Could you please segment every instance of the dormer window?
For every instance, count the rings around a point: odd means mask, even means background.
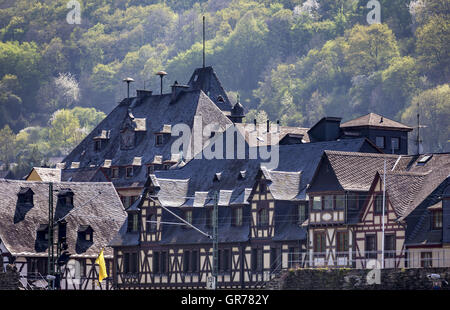
[[[81,225],[78,230],[78,236],[79,240],[85,241],[88,242],[93,242],[93,230],[91,226],[89,225]]]
[[[120,141],[121,149],[125,149],[125,150],[129,149],[133,149],[135,145],[135,132],[133,129],[126,127],[128,128],[123,129],[121,133],[121,139]]]
[[[48,239],[49,233],[48,235],[49,225],[47,224],[42,224],[38,227],[37,232],[37,239],[40,241],[48,241]]]
[[[156,232],[157,228],[156,214],[152,213],[148,215],[147,214],[147,219],[146,226],[147,232],[153,233]]]
[[[439,230],[443,228],[443,214],[442,209],[438,210],[433,210],[431,214],[432,214],[432,229],[435,230]]]
[[[70,207],[73,206],[73,198],[74,194],[71,189],[61,189],[59,192],[58,196],[58,200],[61,205]]]
[[[297,216],[298,223],[299,225],[303,224],[304,220],[305,222],[307,218],[307,208],[306,204],[299,204],[298,206],[297,213],[298,211]]]
[[[126,178],[131,178],[133,175],[133,167],[126,167]]]
[[[262,207],[259,211],[258,209],[257,217],[257,221],[258,227],[262,227],[260,228],[266,227],[269,223],[269,215],[268,208],[266,207]]]
[[[267,192],[267,186],[265,182],[263,181],[261,181],[260,184],[260,194],[266,194]]]
[[[162,145],[164,141],[164,137],[163,134],[159,134],[155,135],[155,145],[158,146]]]
[[[34,192],[28,187],[21,187],[19,192],[18,195],[18,203],[21,204],[33,205],[33,198]]]
[[[374,205],[374,213],[379,215],[383,213],[383,196],[382,194],[378,194],[375,198]]]
[[[243,218],[243,208],[241,207],[237,207],[233,209],[233,226],[240,227],[238,226],[242,226]]]
[[[95,140],[94,143],[94,150],[95,152],[99,152],[101,149],[101,140]]]
[[[138,232],[139,228],[139,224],[138,213],[136,212],[129,212],[128,215],[128,224],[127,231],[130,232]]]
[[[190,224],[192,224],[193,218],[193,214],[192,210],[185,210],[184,213],[184,220]],[[189,226],[185,226],[188,228],[189,228]]]
[[[118,167],[115,167],[111,168],[111,178],[114,179],[118,179],[119,177],[119,169]]]
[[[154,165],[150,165],[148,166],[147,167],[147,175],[153,174],[155,170],[155,166]]]

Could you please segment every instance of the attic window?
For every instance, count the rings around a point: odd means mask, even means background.
[[[245,179],[246,175],[246,171],[244,170],[245,171],[240,171],[239,176],[238,174],[238,179],[243,180],[241,179]]]
[[[432,230],[439,230],[443,228],[443,214],[442,209],[440,210],[433,210],[431,214],[432,214]]]
[[[37,232],[37,239],[41,241],[48,241],[48,233],[49,225],[47,224],[42,224],[38,227]]]
[[[34,192],[28,187],[21,187],[19,192],[18,195],[18,203],[21,204],[26,204],[33,205],[33,198]]]
[[[163,136],[162,134],[159,134],[155,135],[155,145],[158,146],[162,145],[163,143]]]
[[[153,174],[155,170],[155,166],[153,165],[148,165],[147,168],[147,175]]]
[[[74,194],[71,189],[61,189],[59,192],[58,196],[58,200],[61,205],[66,206],[73,206],[73,198]]]
[[[95,140],[94,143],[94,150],[95,152],[99,152],[101,149],[101,140]]]
[[[119,168],[115,167],[111,169],[111,177],[112,179],[116,179],[119,178]]]
[[[218,102],[224,102],[224,99],[220,94],[217,99]]]
[[[133,175],[133,167],[126,167],[126,178],[131,178]]]
[[[427,155],[423,156],[418,162],[418,166],[419,164],[423,165],[429,161],[432,157],[434,155]]]
[[[197,73],[194,77],[194,81],[195,83],[198,79],[198,75]]]
[[[78,230],[78,237],[80,240],[89,242],[93,242],[93,230],[91,226],[89,225],[81,225]]]
[[[218,182],[222,179],[221,178],[222,173],[215,173],[215,175],[213,180],[214,182]]]

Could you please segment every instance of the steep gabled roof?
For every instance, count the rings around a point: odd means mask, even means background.
[[[29,175],[33,172],[33,170],[37,173],[43,182],[60,182],[61,180],[61,169],[57,168],[49,168],[33,167],[33,168]]]
[[[171,126],[171,131],[178,124],[184,124],[192,128],[198,116],[202,119],[201,129],[214,122],[223,130],[232,123],[202,90],[181,91],[176,101],[171,101],[171,94],[149,96],[141,98],[131,98],[129,102],[125,99],[63,160],[69,168],[73,162],[79,162],[80,168],[101,167],[106,159],[111,160],[109,166],[131,166],[136,157],[140,157],[142,166],[151,164],[156,157],[160,157],[163,162],[172,159],[171,149],[172,143],[180,137],[174,136],[168,136],[166,142],[159,146],[155,146],[155,136],[164,128]],[[116,187],[142,186],[147,178],[147,169],[136,169],[130,179],[120,175],[119,179],[112,180]],[[135,131],[139,129],[135,136],[136,145],[128,149],[121,148],[121,130],[125,123],[130,122],[136,125]],[[94,151],[94,138],[101,134],[105,131],[109,131],[109,138],[100,151]],[[191,139],[190,143],[191,157],[187,159],[188,154],[183,154],[184,160],[190,160],[194,154],[194,146]]]
[[[353,191],[368,191],[377,172],[384,169],[384,162],[386,159],[386,167],[387,171],[390,171],[399,157],[398,155],[375,154],[369,153],[343,152],[337,151],[325,151],[325,155],[331,166],[336,176],[338,181],[344,190]]]
[[[70,189],[74,194],[73,208],[63,211],[64,207],[59,205],[56,192],[54,196],[55,216],[70,213],[65,219],[67,223],[67,235],[68,251],[75,257],[97,257],[101,249],[107,246],[109,242],[119,230],[126,218],[121,201],[112,183],[99,183],[55,182],[53,186],[54,190]],[[48,225],[48,205],[49,183],[11,180],[0,180],[0,237],[9,252],[14,256],[47,256],[47,245],[37,242],[37,232],[41,225]],[[88,224],[94,231],[93,243],[85,244],[78,239],[78,231],[80,227]],[[29,188],[34,192],[33,205],[23,205],[18,204],[17,194],[25,187]],[[112,252],[111,248],[105,248],[105,256],[112,257]],[[59,219],[55,217],[55,221]]]
[[[193,73],[188,83],[189,89],[197,90],[201,90],[210,97],[211,100],[218,106],[220,110],[224,112],[228,115],[230,114],[233,107],[224,89],[213,68],[209,66],[204,68],[197,68]]]
[[[413,128],[374,113],[369,113],[369,114],[362,116],[344,123],[340,125],[341,128],[358,127],[370,127],[382,129],[392,129],[408,131],[412,131]]]

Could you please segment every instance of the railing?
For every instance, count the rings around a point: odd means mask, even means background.
[[[265,272],[262,276],[262,280],[258,282],[255,284],[255,288],[265,288],[268,282],[269,282],[279,275],[283,269],[282,266],[283,264],[282,255],[279,255],[270,266],[270,271]]]
[[[20,278],[21,282],[26,290],[28,286],[32,291],[35,288],[48,289],[48,281],[44,278],[42,274],[38,272],[29,272],[25,275],[21,275]],[[26,283],[24,286],[24,282]]]
[[[358,269],[387,268],[412,268],[435,267],[450,267],[450,250],[440,249],[433,250],[409,250],[401,252],[399,251],[384,251],[384,261],[382,257],[383,253],[380,251],[367,251],[360,254],[353,251],[339,252],[333,252],[331,256],[329,252],[304,252],[288,253],[287,269],[292,268],[354,268]]]

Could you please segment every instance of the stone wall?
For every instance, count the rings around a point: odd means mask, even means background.
[[[6,272],[0,272],[0,290],[18,290],[20,286],[20,275],[15,266],[13,265],[7,265],[6,268]]]
[[[441,280],[445,280],[450,283],[450,268],[412,268],[410,269],[388,269],[380,270],[378,279],[373,270],[353,269],[306,269],[290,270],[283,273],[278,280],[280,289],[303,290],[358,290],[362,289],[367,290],[428,290],[433,289],[433,281],[426,275],[436,274],[440,274],[440,279],[435,281],[441,284],[441,289],[449,290],[450,286]],[[367,275],[372,276],[372,280],[367,280]]]

